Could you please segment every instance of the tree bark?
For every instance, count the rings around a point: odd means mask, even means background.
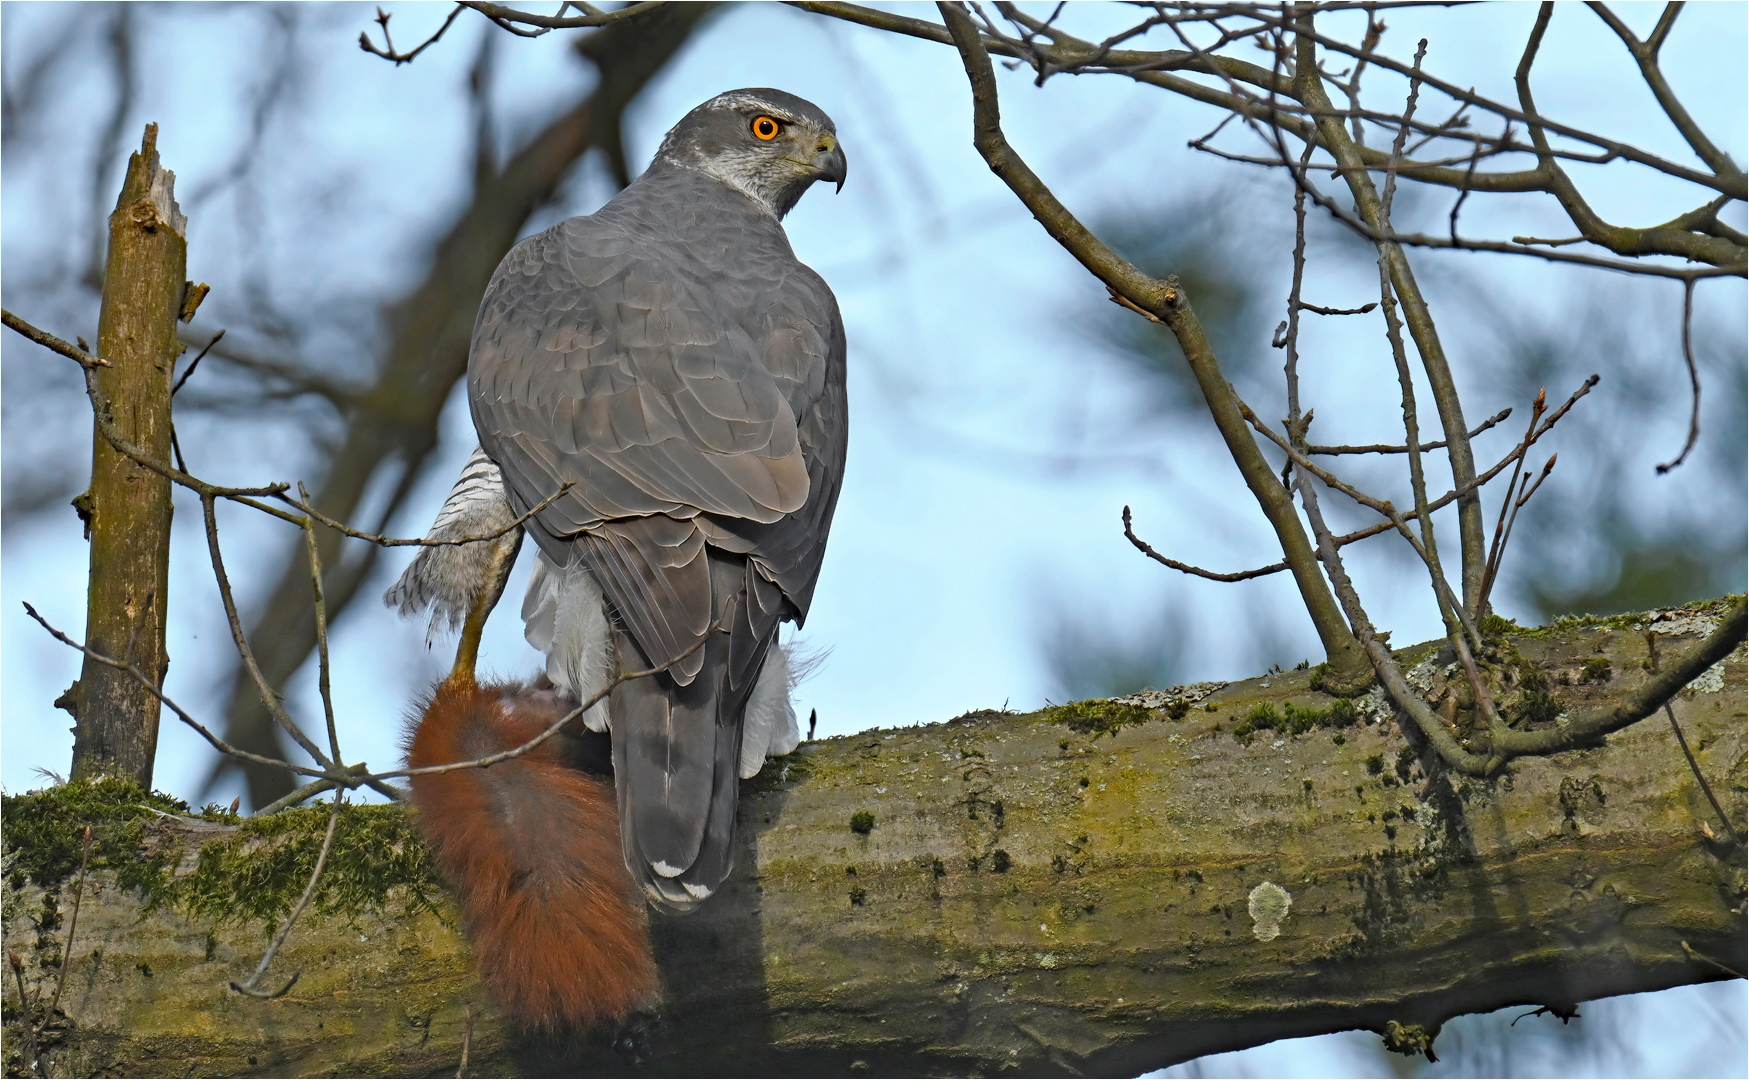
[[[186,220],[174,198],[174,174],[161,168],[156,148],[157,124],[148,124],[140,151],[132,155],[110,225],[110,237],[100,316],[97,354],[110,365],[95,375],[120,435],[167,465],[171,448],[171,381],[181,348],[175,331],[186,293]],[[92,648],[106,655],[130,660],[161,682],[168,663],[165,646],[171,507],[170,481],[117,452],[94,430],[91,487],[75,504],[85,522],[91,547],[86,638]],[[124,777],[150,789],[160,713],[158,700],[127,673],[86,658],[79,679],[59,701],[76,719],[71,776],[78,781],[109,774]]]
[[[1720,822],[1662,716],[1628,727],[1597,747],[1521,762],[1490,784],[1443,772],[1388,719],[1288,733],[1255,729],[1261,704],[1303,719],[1332,706],[1298,671],[1227,685],[1185,707],[969,714],[948,722],[812,742],[744,786],[736,875],[693,916],[652,920],[665,1001],[620,1029],[569,1041],[528,1040],[502,1027],[470,973],[454,916],[341,912],[298,925],[275,970],[304,974],[279,1001],[248,1000],[224,988],[252,968],[266,940],[259,925],[212,927],[165,909],[147,913],[106,868],[90,874],[62,1006],[70,1019],[44,1057],[56,1073],[247,1075],[455,1072],[490,1074],[1135,1074],[1191,1058],[1294,1036],[1369,1027],[1414,1050],[1457,1014],[1521,1004],[1570,1012],[1582,1000],[1728,977],[1745,966],[1743,835],[1745,803],[1745,665],[1741,648],[1672,703],[1698,764],[1733,823]],[[1644,679],[1649,627],[1665,661],[1708,631],[1720,605],[1521,632],[1513,644],[1552,680],[1555,703],[1574,711],[1623,697]],[[76,858],[48,888],[22,880],[8,814],[5,944],[27,955],[30,1003],[50,995]],[[1428,644],[1399,654],[1424,683],[1439,684],[1445,667]],[[19,1058],[18,995],[7,981],[8,1071],[30,1067]],[[204,825],[174,841],[188,849],[219,827]],[[308,830],[319,838],[327,812],[308,811]]]

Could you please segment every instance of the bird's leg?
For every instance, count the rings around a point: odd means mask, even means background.
[[[491,542],[476,601],[465,616],[454,665],[446,683],[459,686],[475,685],[475,671],[483,632],[487,619],[503,593],[521,543],[522,532],[519,528],[515,533]]]

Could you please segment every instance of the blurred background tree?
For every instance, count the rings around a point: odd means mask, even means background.
[[[620,40],[605,29],[515,42],[469,14],[412,65],[395,67],[356,49],[374,14],[365,5],[9,5],[0,8],[0,191],[5,305],[68,332],[95,327],[104,220],[134,132],[156,119],[191,222],[190,274],[215,286],[188,338],[197,347],[226,332],[178,400],[179,437],[197,471],[217,482],[308,479],[325,509],[364,528],[421,534],[473,438],[452,390],[484,279],[513,240],[600,204],[646,161],[662,131],[690,105],[732,85],[783,85],[835,115],[854,161],[844,197],[806,201],[790,221],[797,250],[834,283],[850,326],[857,441],[810,639],[835,653],[801,697],[820,709],[822,736],[879,723],[932,721],[1009,698],[1023,706],[1292,666],[1318,649],[1290,588],[1269,579],[1237,587],[1167,579],[1122,541],[1116,508],[1134,501],[1142,528],[1193,560],[1232,569],[1274,559],[1234,486],[1168,333],[1116,308],[1048,241],[966,145],[963,75],[951,54],[781,8],[682,8]],[[1537,279],[1458,256],[1419,262],[1427,289],[1464,316],[1443,326],[1490,411],[1605,371],[1606,383],[1560,428],[1561,467],[1522,521],[1496,607],[1529,623],[1567,612],[1633,610],[1744,588],[1746,347],[1741,283],[1701,287],[1694,338],[1706,388],[1701,445],[1675,474],[1652,473],[1682,443],[1688,390],[1677,337],[1681,301],[1669,285],[1539,269]],[[1126,84],[1060,79],[1033,93],[1022,70],[1007,82],[1010,135],[1105,237],[1149,272],[1183,274],[1232,379],[1261,412],[1279,416],[1278,354],[1269,348],[1293,237],[1286,179],[1185,150],[1213,114],[1188,100],[1131,98]],[[0,537],[5,541],[5,783],[16,789],[65,761],[63,722],[48,706],[78,665],[13,614],[25,598],[77,633],[85,556],[69,501],[90,471],[84,399],[76,372],[7,337],[0,401]],[[403,703],[438,671],[416,627],[397,625],[374,601],[405,558],[340,543],[329,557],[340,697],[377,738],[370,759],[391,757]],[[296,534],[241,517],[225,524],[257,646],[290,697],[309,694],[308,601]],[[178,699],[268,739],[238,681],[205,584],[171,609],[171,684]],[[1655,1063],[1665,1029],[1625,1048],[1599,1039],[1627,1023],[1561,1025],[1541,1016],[1503,1036],[1487,1025],[1452,1040],[1444,1068],[1483,1074],[1532,1070],[1526,1027],[1562,1048],[1553,1060]],[[1546,110],[1608,109],[1641,123],[1647,103],[1621,100],[1601,55],[1620,44],[1563,15],[1546,50]],[[1427,30],[1454,67],[1498,68],[1497,42],[1529,20],[1522,10],[1394,13],[1393,42]],[[263,803],[286,788],[282,777],[231,775],[204,750],[167,731],[159,783],[176,794]],[[1673,79],[1742,71],[1744,12],[1736,6],[1686,15],[1666,49],[1696,58]],[[1314,217],[1314,302],[1365,302],[1373,249]],[[1690,1022],[1696,1041],[1724,1047],[1692,1070],[1742,1074],[1742,983],[1705,989],[1735,1004]],[[1712,88],[1693,98],[1742,161],[1743,101]],[[533,668],[513,619],[498,619],[486,655],[509,674]],[[438,28],[444,8],[389,5],[402,47]],[[1406,641],[1435,635],[1438,625],[1386,601],[1374,615]],[[172,583],[201,581],[205,549],[185,530],[173,554]],[[1375,328],[1330,327],[1324,353],[1377,349]],[[1402,192],[1398,221],[1437,231],[1446,209]],[[1411,582],[1420,570],[1390,546],[1373,553],[1376,580]],[[1369,377],[1356,362],[1334,404],[1367,400]],[[1401,1068],[1365,1049],[1366,1069]]]

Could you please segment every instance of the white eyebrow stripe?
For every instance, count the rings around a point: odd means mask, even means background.
[[[801,124],[808,122],[802,118],[753,95],[737,92],[728,92],[715,97],[708,103],[708,107],[737,109],[747,107],[757,108],[786,123]]]

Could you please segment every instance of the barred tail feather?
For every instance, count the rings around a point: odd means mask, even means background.
[[[383,602],[407,618],[431,608],[428,643],[442,631],[456,631],[494,577],[492,568],[514,558],[523,536],[522,526],[512,527],[518,518],[507,497],[500,468],[477,447],[446,499],[425,539],[429,541],[454,541],[480,537],[496,537],[481,542],[438,547],[422,547],[399,579],[384,593]]]
[[[654,998],[658,983],[641,906],[621,856],[616,797],[611,784],[575,769],[575,738],[561,734],[525,755],[492,766],[412,777],[412,801],[436,864],[461,901],[479,972],[505,1012],[527,1029],[578,1030],[621,1017]],[[413,767],[453,764],[516,747],[555,722],[572,704],[554,693],[511,686],[465,686],[440,684],[411,739],[407,763]]]

